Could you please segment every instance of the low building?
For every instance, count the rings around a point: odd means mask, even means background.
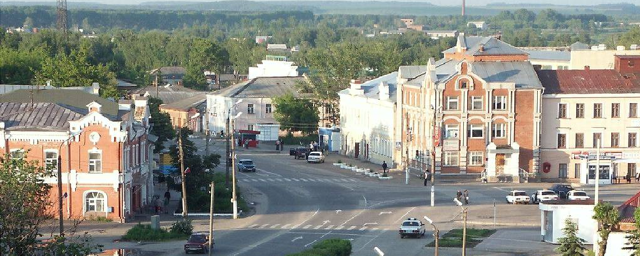
[[[542,240],[549,243],[558,244],[560,239],[565,236],[563,231],[567,219],[578,225],[577,237],[584,239],[586,244],[593,244],[594,240],[594,233],[597,232],[597,222],[593,219],[594,211],[594,200],[578,200],[574,201],[564,200],[556,200],[552,201],[546,201],[539,204],[539,209],[541,212],[541,234]]]
[[[163,67],[150,71],[150,74],[155,75],[159,75],[163,83],[173,85],[182,85],[183,78],[186,73],[186,69],[183,67],[175,66],[172,66],[168,67]]]
[[[286,44],[267,44],[267,51],[288,51],[288,48]]]
[[[65,196],[58,194],[56,177],[48,178],[44,181],[53,186],[49,196],[54,203],[63,198],[63,216],[58,216],[57,203],[49,209],[54,216],[76,219],[103,217],[116,221],[125,222],[151,202],[154,191],[150,161],[152,157],[153,145],[148,139],[149,126],[149,113],[146,99],[141,99],[125,104],[120,104],[77,90],[19,90],[0,96],[0,137],[0,148],[14,157],[24,157],[28,160],[36,160],[45,167],[55,169],[61,166],[62,178],[62,192]]]
[[[638,47],[637,46],[626,49],[624,46],[616,47],[616,49],[607,49],[605,45],[591,49],[572,48],[571,53],[569,69],[576,70],[582,70],[587,66],[591,69],[614,69],[616,60],[615,56],[626,55],[640,55],[640,49],[633,49]]]
[[[594,185],[597,156],[597,141],[601,142],[599,179],[602,184],[610,184],[615,177],[622,178],[628,175],[635,177],[640,159],[640,140],[640,115],[637,108],[640,103],[640,70],[632,63],[640,61],[640,57],[634,60],[624,57],[617,57],[617,69],[551,70],[538,70],[537,74],[545,90],[542,99],[542,114],[541,155],[542,167],[541,178],[549,180],[564,180]]]
[[[488,28],[488,24],[484,21],[471,21],[467,23],[467,27],[469,27],[473,26],[478,29],[483,30],[489,29]]]
[[[640,191],[618,207],[617,209],[620,215],[620,222],[609,235],[607,242],[607,248],[605,256],[633,256],[633,250],[623,248],[631,246],[628,237],[630,232],[636,230],[636,221],[634,217],[634,213],[640,204]]]
[[[352,81],[349,89],[342,90],[338,94],[340,98],[340,119],[341,149],[339,153],[379,164],[386,161],[390,167],[394,160],[394,121],[396,105],[397,78],[398,72],[394,72],[363,83],[357,80]]]
[[[183,86],[173,85],[165,85],[155,86],[152,85],[144,87],[131,91],[130,98],[142,96],[145,97],[156,98],[162,100],[163,104],[168,104],[188,98],[190,98],[202,93],[204,92],[194,90]]]
[[[296,67],[293,62],[287,60],[287,57],[281,56],[267,55],[265,60],[263,60],[261,64],[257,64],[257,67],[250,67],[249,70],[248,79],[252,79],[262,77],[295,77],[300,76],[297,65]]]
[[[206,94],[202,93],[191,97],[167,104],[163,104],[159,107],[160,111],[170,115],[172,126],[176,129],[186,127],[195,132],[204,132],[204,124],[206,121],[205,117],[206,105]]]
[[[457,37],[458,33],[458,31],[456,30],[428,30],[424,32],[430,37],[435,40],[442,38],[446,38]]]
[[[560,70],[569,69],[571,57],[571,51],[562,51],[540,50],[525,50],[529,55],[529,59],[532,65],[540,66],[540,69],[547,70]]]

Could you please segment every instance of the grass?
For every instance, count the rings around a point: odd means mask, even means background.
[[[462,239],[463,229],[453,229],[448,232],[442,236],[439,240],[439,247],[454,247],[458,248],[462,247]],[[482,239],[490,236],[497,231],[496,230],[490,229],[475,229],[471,228],[467,230],[467,248],[473,248],[482,241]],[[435,241],[433,241],[426,246],[430,247],[435,247]]]
[[[123,241],[158,241],[179,240],[188,239],[189,235],[178,233],[170,232],[162,228],[158,229],[152,229],[150,225],[137,224],[133,227],[127,231],[127,232],[122,238]]]
[[[103,222],[107,223],[112,222],[112,220],[106,217],[102,216],[94,216],[89,219],[90,221]]]

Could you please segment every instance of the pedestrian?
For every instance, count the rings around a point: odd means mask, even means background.
[[[280,151],[283,151],[284,145],[283,141],[281,140],[279,140],[281,147],[280,146]]]
[[[468,205],[469,198],[469,194],[468,190],[465,189],[463,193],[464,201],[465,205]]]
[[[637,183],[640,182],[640,172],[637,172],[635,178]]]
[[[627,183],[631,183],[631,173],[629,173],[626,175]]]
[[[164,195],[165,199],[170,200],[171,196],[170,192],[168,191],[170,190],[167,190]]]
[[[424,186],[427,186],[428,182],[430,178],[430,173],[429,171],[425,171],[424,174]]]
[[[386,161],[383,161],[382,166],[383,170],[383,174],[385,174],[388,167]]]
[[[275,144],[276,144],[276,150],[280,150],[280,142],[278,139]]]
[[[482,183],[488,183],[487,174],[486,169],[481,173],[481,177]]]
[[[160,211],[161,205],[159,198],[159,196],[154,196],[154,200],[155,212],[157,215]]]
[[[456,198],[459,202],[460,201],[462,196],[462,193],[459,189],[456,194]]]
[[[170,200],[170,198],[165,196],[164,201],[164,213],[166,214],[170,213],[168,211]],[[168,194],[168,191],[167,192]]]

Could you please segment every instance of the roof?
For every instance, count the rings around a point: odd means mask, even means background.
[[[469,36],[459,35],[458,38],[457,44],[455,47],[445,50],[444,53],[455,53],[458,47],[466,48],[465,54],[474,56],[495,55],[526,55],[527,53],[519,49],[493,37],[487,37]],[[481,46],[483,46],[483,50],[481,50]]]
[[[214,94],[227,97],[246,98],[270,98],[282,96],[290,93],[297,97],[301,95],[296,87],[296,83],[303,83],[307,81],[305,77],[301,76],[296,77],[258,77],[245,82],[230,86],[215,93]]]
[[[0,120],[5,123],[5,130],[21,130],[44,131],[69,131],[69,121],[77,120],[83,117],[84,115],[73,110],[53,103],[28,103],[0,102]]]
[[[638,75],[633,73],[627,74],[622,74],[614,70],[538,70],[537,73],[540,80],[545,89],[544,94],[602,94],[625,93],[640,93],[640,79]]]
[[[542,86],[532,65],[527,61],[518,61],[514,62],[474,62],[470,63],[471,68],[471,72],[477,75],[488,83],[499,83],[504,82],[511,83],[515,83],[516,88],[541,88]]]
[[[150,73],[155,74],[158,70],[160,71],[162,75],[175,74],[184,74],[186,73],[186,69],[184,67],[174,66],[169,66],[167,67],[160,67],[162,68],[152,70]]]
[[[590,50],[590,48],[588,44],[583,43],[579,42],[576,42],[570,45],[570,47],[571,50]]]
[[[529,59],[532,60],[541,60],[562,61],[570,61],[571,57],[571,53],[568,51],[555,51],[535,50],[526,50],[526,51],[529,55]]]
[[[118,103],[100,97],[96,95],[91,94],[78,90],[41,90],[35,91],[21,89],[23,90],[17,90],[7,94],[0,95],[0,102],[30,103],[33,96],[33,102],[46,103],[54,103],[73,110],[78,113],[84,114],[88,113],[87,105],[90,103],[95,101],[101,105],[101,113],[112,120],[117,120],[120,116]]]
[[[187,111],[191,108],[196,106],[205,101],[206,99],[206,95],[205,93],[201,93],[194,96],[177,101],[168,104],[164,104],[159,108],[166,109],[171,109]]]
[[[420,75],[425,73],[427,69],[426,65],[422,66],[400,66],[399,68],[399,72],[400,78],[405,79],[412,79]]]
[[[158,86],[156,91],[156,86],[146,86],[134,92],[137,94],[144,94],[148,93],[149,97],[158,98],[162,100],[164,104],[169,104],[188,98],[192,97],[199,94],[202,94],[203,92],[198,91],[182,86]]]
[[[394,72],[387,74],[371,80],[364,82],[361,86],[362,90],[363,88],[364,94],[362,95],[354,95],[357,96],[362,96],[368,98],[379,99],[380,90],[379,83],[386,83],[389,87],[389,97],[387,101],[396,102],[397,84],[397,80],[398,72]],[[339,92],[339,94],[349,94],[349,89],[344,89]]]
[[[18,85],[4,84],[0,84],[0,94],[5,94],[16,90],[25,89],[38,89],[36,88],[45,89],[53,89],[56,87],[44,85]]]
[[[635,209],[637,208],[640,203],[640,190],[639,192],[626,201],[621,205],[618,207],[618,211],[620,215],[621,219],[621,222],[626,223],[635,223],[634,214]]]

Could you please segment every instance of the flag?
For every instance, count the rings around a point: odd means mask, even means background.
[[[190,169],[191,168],[187,167],[184,172],[186,174],[190,173]]]

